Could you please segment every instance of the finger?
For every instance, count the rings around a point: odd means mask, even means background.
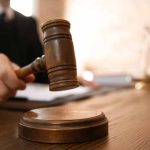
[[[33,74],[28,75],[27,78],[26,76],[24,80],[26,83],[33,82],[35,79],[35,75]]]
[[[15,95],[16,93],[16,91],[13,91],[8,88],[1,80],[0,82],[0,88],[1,86],[0,93],[0,101],[3,101],[9,98],[10,97]]]
[[[35,75],[33,74],[31,74],[29,75],[22,80],[26,82],[26,83],[33,82],[35,79]],[[13,63],[12,64],[12,65],[15,71],[16,70],[20,68],[17,64]]]
[[[25,82],[17,78],[16,74],[14,72],[10,72],[9,76],[7,73],[4,77],[3,75],[3,81],[6,86],[12,90],[23,89],[25,89],[26,85]]]
[[[15,73],[14,70],[13,66],[14,68],[14,66],[6,56],[1,54],[0,56],[1,58],[1,63],[0,65],[1,67],[0,80],[3,81],[3,82],[6,86],[12,90],[20,89],[24,89],[26,86],[25,82],[19,79],[18,78]]]
[[[20,68],[16,63],[12,63],[12,66],[14,70],[16,70]]]
[[[88,81],[82,78],[83,77],[78,77],[79,82],[83,85],[86,86],[90,87],[94,89],[99,89],[100,87],[101,86],[96,83],[91,81]]]

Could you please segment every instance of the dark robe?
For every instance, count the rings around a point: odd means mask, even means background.
[[[34,18],[25,16],[16,11],[13,12],[15,12],[15,16],[14,19],[9,22],[6,23],[3,18],[4,17],[0,17],[0,53],[3,53],[7,55],[11,61],[15,62],[17,64],[22,67],[30,63],[36,58],[42,55],[43,53],[43,48],[39,39],[36,22]],[[45,72],[37,75],[36,76],[36,81],[34,82],[44,83],[48,83],[46,72]]]

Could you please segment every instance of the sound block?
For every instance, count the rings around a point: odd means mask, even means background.
[[[108,135],[108,121],[103,112],[100,112],[92,110],[76,110],[65,108],[59,108],[55,107],[53,108],[47,107],[49,108],[42,108],[36,109],[26,112],[19,122],[19,135],[23,138],[33,141],[48,143],[66,143],[83,142],[93,140],[104,137]]]

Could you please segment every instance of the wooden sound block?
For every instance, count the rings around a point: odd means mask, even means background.
[[[93,140],[103,137],[108,135],[108,121],[104,114],[105,113],[95,111],[93,110],[76,110],[68,109],[70,110],[60,109],[55,107],[53,108],[42,108],[36,109],[26,112],[22,118],[19,123],[19,135],[24,138],[33,141],[48,143],[64,143],[83,142]]]

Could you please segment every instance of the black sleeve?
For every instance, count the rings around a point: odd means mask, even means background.
[[[30,26],[31,24],[29,31],[30,36],[32,37],[30,41],[30,46],[32,58],[34,57],[35,58],[42,56],[44,54],[43,47],[43,46],[40,40],[37,28],[37,24],[35,19],[31,17],[30,18],[30,22],[31,20]],[[35,82],[42,83],[48,83],[48,79],[46,71],[43,73],[36,74],[36,78]]]

